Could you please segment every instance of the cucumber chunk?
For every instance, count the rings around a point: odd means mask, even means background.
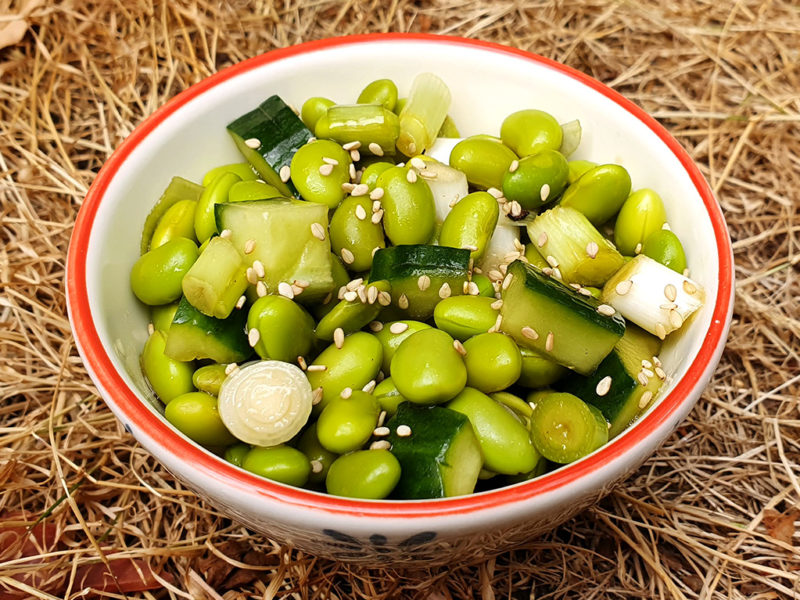
[[[229,240],[219,237],[211,238],[207,246],[183,278],[182,283],[183,294],[190,303],[204,314],[221,319],[227,318],[233,310],[239,298],[247,288],[246,270],[241,255]]]
[[[146,218],[142,233],[140,248],[140,254],[145,254],[150,248],[151,240],[159,222],[169,208],[178,202],[184,200],[189,200],[198,201],[203,191],[203,187],[181,177],[173,177],[159,200]]]
[[[531,418],[531,438],[536,449],[548,460],[561,464],[571,463],[589,454],[601,446],[608,438],[607,427],[583,400],[571,394],[565,393],[551,393],[540,396],[536,401]]]
[[[245,325],[248,311],[235,309],[227,319],[218,319],[205,315],[190,304],[186,298],[182,298],[168,331],[165,352],[168,357],[181,361],[208,358],[218,363],[240,362],[250,357],[253,351],[249,345],[245,332]]]

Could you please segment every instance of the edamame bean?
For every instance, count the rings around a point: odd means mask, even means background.
[[[464,360],[467,370],[467,386],[474,388],[485,393],[497,392],[511,386],[519,378],[521,370],[521,358],[520,351],[513,339],[501,333],[484,333],[470,338],[463,343],[466,353]]]
[[[452,399],[465,387],[467,376],[466,368],[460,354],[455,349],[452,338],[446,333],[438,329],[431,328],[419,331],[405,339],[397,349],[391,363],[390,369],[392,378],[400,394],[410,401],[419,404],[437,404]]]
[[[181,200],[171,206],[165,213],[158,222],[150,242],[150,249],[156,248],[175,238],[182,237],[195,241],[194,222],[194,216],[196,209],[197,201],[192,200]]]
[[[607,221],[618,212],[630,193],[631,185],[630,177],[626,169],[620,165],[610,164],[605,164],[590,169],[568,187],[561,198],[560,205],[569,206],[583,213],[592,224],[599,226]]]
[[[352,301],[343,299],[326,315],[317,323],[316,334],[317,338],[328,341],[333,340],[336,329],[342,329],[345,334],[353,333],[361,329],[377,317],[383,307],[374,300],[372,304],[368,302],[363,302],[359,297]],[[390,291],[391,287],[388,281],[377,281],[366,285],[365,297],[374,298],[373,294]],[[377,292],[370,292],[374,288]]]
[[[241,467],[245,457],[251,449],[250,444],[239,443],[228,447],[225,451],[224,456],[225,460],[236,466]]]
[[[495,229],[499,215],[499,206],[497,200],[490,194],[486,192],[473,192],[460,200],[450,211],[442,224],[439,234],[439,245],[470,249],[470,256],[476,260],[483,255]]]
[[[199,390],[215,396],[219,394],[220,387],[227,376],[226,371],[227,365],[215,363],[203,366],[194,371],[192,378],[193,385]]]
[[[173,303],[157,306],[152,306],[150,310],[151,314],[151,322],[153,323],[154,329],[162,331],[166,334],[168,331],[178,307],[179,302],[173,302]]]
[[[350,181],[349,167],[352,163],[350,155],[338,143],[325,139],[318,139],[302,146],[294,155],[291,162],[291,179],[302,198],[308,201],[324,204],[331,208],[335,208],[344,198],[346,193],[342,188],[342,184]]]
[[[563,137],[563,132],[559,123],[553,116],[546,112],[534,109],[525,109],[508,115],[503,121],[500,132],[503,143],[515,152],[520,157],[528,156],[544,150],[559,150]]]
[[[217,400],[214,396],[201,392],[189,392],[176,397],[167,404],[165,411],[165,417],[171,424],[188,437],[199,444],[206,446],[226,446],[237,442],[236,438],[227,430],[220,417],[217,407]]]
[[[268,479],[289,485],[300,487],[307,483],[311,469],[310,462],[301,451],[287,445],[280,445],[269,447],[253,447],[244,458],[241,466],[246,470]]]
[[[391,377],[387,377],[376,386],[373,394],[380,404],[381,410],[386,411],[388,417],[393,416],[397,411],[397,407],[406,400],[399,392]]]
[[[484,189],[493,188],[501,189],[503,178],[512,162],[517,159],[517,155],[508,147],[501,142],[495,140],[488,136],[472,136],[461,141],[452,149],[450,157],[450,165],[465,174],[469,183],[473,186]]]
[[[388,110],[393,111],[396,105],[398,97],[398,92],[396,84],[391,79],[378,79],[368,84],[362,91],[358,97],[357,102],[360,104],[381,104]]]
[[[492,298],[493,302],[495,299],[495,289],[490,279],[486,276],[480,273],[473,273],[472,278],[472,282],[478,286],[479,296],[488,298]]]
[[[376,185],[385,191],[381,201],[384,212],[383,225],[386,235],[394,245],[409,244],[424,244],[430,239],[434,231],[435,219],[435,206],[432,192],[422,177],[412,181],[409,177],[410,171],[402,167],[393,167],[383,172],[377,179]]]
[[[404,340],[418,331],[425,329],[430,329],[430,325],[420,321],[412,320],[400,320],[385,323],[382,329],[374,334],[381,344],[383,349],[383,358],[381,368],[384,373],[389,373],[391,362],[397,349]]]
[[[384,248],[386,244],[382,227],[379,222],[373,222],[372,200],[367,196],[349,196],[343,200],[331,217],[330,224],[330,238],[332,250],[337,255],[342,255],[343,250],[352,254],[353,260],[348,264],[348,268],[356,272],[367,271],[371,267],[375,248]]]
[[[563,155],[556,150],[543,150],[535,154],[526,156],[519,160],[516,169],[507,171],[503,176],[502,185],[503,195],[510,201],[517,201],[524,210],[536,210],[554,200],[561,195],[567,185],[569,171],[567,162]]]
[[[573,160],[568,162],[568,167],[569,171],[568,178],[568,183],[570,185],[576,181],[584,174],[593,168],[597,166],[597,163],[585,160]]]
[[[532,413],[532,407],[523,399],[509,392],[502,391],[488,394],[490,398],[501,404],[514,413],[527,428],[527,423]]]
[[[243,180],[233,184],[228,193],[228,202],[237,202],[269,199],[283,197],[282,193],[275,187],[260,180]]]
[[[198,249],[194,242],[186,238],[176,238],[142,255],[136,262],[131,270],[130,277],[130,284],[132,290],[139,300],[149,305],[161,305],[170,303],[180,298],[182,291],[181,284],[184,276],[198,258]]]
[[[452,296],[439,302],[434,309],[434,319],[436,326],[458,340],[463,341],[475,335],[485,333],[495,325],[499,312],[491,307],[496,301],[493,288],[491,298],[480,296]]]
[[[192,378],[193,366],[191,362],[183,362],[172,359],[164,354],[166,342],[166,334],[160,330],[155,330],[149,337],[144,347],[141,358],[141,367],[147,379],[157,396],[166,404],[181,395],[194,390]]]
[[[319,354],[307,372],[308,379],[313,389],[322,388],[322,400],[313,408],[313,414],[318,414],[331,399],[338,397],[346,386],[358,391],[377,376],[382,362],[382,345],[376,337],[366,332],[357,332],[345,337],[341,348],[337,348],[336,344],[332,344]]]
[[[446,407],[467,416],[477,436],[484,458],[484,468],[497,473],[511,475],[531,471],[539,460],[539,454],[532,444],[528,430],[514,414],[501,404],[479,391],[467,386],[461,393],[448,403]]]
[[[230,188],[235,184],[243,179],[235,173],[228,171],[220,174],[204,189],[198,201],[194,217],[195,238],[201,243],[206,242],[217,230],[214,208],[215,204],[227,202]]]
[[[646,187],[633,193],[627,198],[619,211],[614,230],[614,242],[620,252],[625,255],[631,256],[638,253],[647,237],[661,228],[666,221],[666,212],[660,196],[654,191]]]
[[[683,273],[687,266],[686,257],[681,243],[679,239],[672,231],[665,229],[659,229],[650,234],[645,240],[642,249],[642,253],[679,273]]]
[[[305,431],[301,436],[298,442],[297,448],[305,454],[309,461],[312,467],[309,477],[309,483],[314,484],[321,484],[325,479],[331,465],[336,459],[338,455],[324,448],[320,443],[317,436],[317,423],[313,422]]]
[[[382,161],[378,161],[372,163],[365,167],[362,173],[360,183],[367,185],[370,189],[374,189],[376,187],[378,178],[383,172],[395,166],[393,163]]]
[[[323,97],[312,97],[305,101],[301,108],[301,119],[309,130],[314,131],[317,123],[322,116],[326,114],[328,109],[336,103],[334,101]]]
[[[543,356],[534,350],[525,347],[520,348],[521,356],[521,372],[517,384],[527,388],[536,388],[548,386],[557,381],[569,372],[567,368],[554,362]]]
[[[287,362],[294,362],[298,356],[306,356],[311,349],[314,341],[314,320],[300,305],[282,296],[276,295],[267,295],[258,299],[250,308],[247,321],[248,332],[254,329],[259,333],[254,349],[262,359],[269,359]]]
[[[234,163],[220,166],[210,169],[204,176],[202,182],[203,187],[209,186],[215,178],[224,173],[233,173],[240,177],[244,181],[257,179],[257,174],[249,163]]]
[[[369,440],[376,425],[380,410],[380,406],[378,402],[372,395],[360,390],[354,390],[346,398],[341,396],[331,399],[321,412],[317,421],[317,437],[321,445],[330,452],[342,454],[359,449]]]
[[[377,450],[361,450],[339,457],[331,466],[326,479],[326,488],[328,493],[338,496],[367,499],[382,499],[388,497],[399,481],[401,473],[401,467],[399,462],[389,450]]]
[[[359,150],[362,154],[371,153],[370,145],[377,144],[381,149],[379,155],[387,154],[392,156],[395,152],[395,146],[400,130],[398,116],[381,105],[365,104],[335,105],[329,108],[325,114],[320,117],[315,126],[314,131],[317,138],[333,140],[340,144],[344,144],[356,141],[361,143]]]

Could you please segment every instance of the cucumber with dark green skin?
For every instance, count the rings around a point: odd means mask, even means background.
[[[556,279],[546,276],[535,266],[516,260],[508,268],[508,277],[512,279],[504,281],[501,330],[514,338],[520,346],[536,350],[552,360],[584,375],[592,373],[613,348],[625,331],[625,321],[618,313],[608,317],[597,310],[601,303],[592,297],[584,296]],[[535,334],[525,335],[526,328],[531,328]]]
[[[399,405],[396,414],[386,423],[391,433],[387,439],[391,444],[391,451],[401,464],[401,478],[393,493],[393,497],[405,499],[418,499],[448,497],[473,493],[483,461],[479,443],[468,418],[464,415],[440,406],[417,406],[405,401]],[[411,431],[410,435],[403,437],[396,434],[399,425],[407,425]]]
[[[397,307],[401,296],[406,295],[409,305],[404,314],[415,319],[426,319],[432,316],[434,308],[442,298],[440,292],[444,283],[448,284],[450,290],[449,295],[461,295],[463,290],[463,283],[467,280],[470,256],[470,250],[428,245],[399,245],[380,249],[375,253],[370,274],[370,281],[387,280],[391,285],[392,306]],[[424,275],[431,279],[428,288],[420,291],[419,278]]]
[[[253,350],[250,346],[245,331],[248,313],[246,309],[234,309],[226,319],[219,319],[205,315],[191,305],[185,298],[181,298],[167,336],[165,354],[174,360],[185,361],[208,358],[218,363],[242,362],[253,354]]]
[[[585,377],[574,375],[554,384],[558,390],[570,393],[599,409],[610,423],[609,437],[614,437],[627,428],[636,417],[653,401],[663,382],[657,376],[649,377],[647,385],[642,385],[638,378],[643,369],[642,360],[652,361],[660,350],[660,340],[632,324],[628,324],[625,334],[592,375]],[[607,393],[601,395],[597,394],[598,383],[606,377],[611,377],[611,385]],[[640,407],[643,395],[647,392],[651,392],[651,400]]]
[[[281,181],[279,174],[282,167],[289,166],[296,151],[314,136],[290,107],[278,95],[272,95],[255,109],[239,117],[226,126],[241,153],[267,183],[275,187],[284,195],[298,195],[290,180],[286,182]],[[246,142],[256,138],[261,144],[256,148],[249,147]]]
[[[160,220],[170,207],[182,200],[191,200],[198,201],[203,191],[204,187],[183,178],[175,176],[170,182],[158,202],[148,215],[144,224],[140,246],[140,253],[145,254],[150,248],[151,239]]]

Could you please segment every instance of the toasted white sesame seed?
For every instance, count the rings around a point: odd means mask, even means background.
[[[687,294],[691,295],[695,294],[697,290],[696,286],[689,281],[688,280],[684,280],[682,286],[684,290]]]
[[[616,293],[620,295],[625,295],[630,291],[633,284],[633,280],[625,280],[618,283],[615,288]]]
[[[350,155],[351,159],[354,163],[359,161],[361,157],[360,153],[358,149],[354,149],[350,151]]]
[[[653,363],[650,361],[646,359],[643,359],[641,362],[642,367],[650,369],[653,367]]]
[[[375,142],[371,142],[368,147],[369,151],[376,156],[383,156],[384,152],[381,146]]]
[[[244,254],[248,254],[252,253],[255,248],[256,242],[254,239],[249,239],[245,242],[244,249]]]
[[[503,277],[503,275],[499,270],[493,269],[488,272],[488,277],[492,280],[501,280]]]
[[[244,295],[240,296],[236,303],[236,307],[237,309],[241,309],[244,305],[246,302],[246,297],[247,296]]]
[[[638,372],[637,379],[639,383],[643,386],[647,386],[649,382],[647,375],[642,372]]]
[[[371,331],[376,333],[382,330],[384,326],[382,322],[378,321],[371,321],[368,326]]]
[[[366,211],[363,206],[359,204],[358,206],[357,204],[355,211],[356,218],[363,221],[366,217],[367,215]]]
[[[521,329],[521,334],[525,337],[529,339],[534,340],[538,339],[539,337],[538,333],[532,328],[528,326],[526,326]]]
[[[671,302],[675,302],[677,297],[677,290],[673,284],[667,284],[664,289],[664,296]]]
[[[381,220],[384,214],[383,208],[372,214],[371,221],[372,223],[377,225]]]
[[[325,163],[327,164],[325,164],[321,165],[318,170],[321,175],[326,177],[331,175],[333,171],[334,167],[334,165]]]
[[[352,290],[353,291],[348,291],[343,294],[343,299],[346,301],[350,302],[354,302],[358,297],[358,295],[356,291]]]
[[[498,299],[489,306],[495,310],[499,310],[503,305],[503,300]]]
[[[661,361],[658,357],[654,355],[652,358],[652,361],[654,365],[658,366],[662,366],[662,362]]]
[[[501,327],[503,317],[502,314],[498,314],[494,325],[493,327],[495,331],[499,331]]]
[[[378,201],[383,197],[385,192],[383,188],[377,187],[371,191],[369,195],[370,199],[374,201]],[[377,209],[373,203],[373,213],[380,209],[380,205],[379,203]]]
[[[389,330],[392,334],[401,334],[408,330],[409,327],[407,323],[399,322],[395,322],[390,325]]]
[[[406,295],[405,294],[401,294],[401,295],[398,299],[398,304],[399,308],[403,309],[407,309],[409,305],[409,301]]]
[[[339,164],[339,160],[329,157],[322,157],[322,161],[326,164],[330,165],[335,166]]]
[[[366,392],[367,393],[372,393],[374,390],[377,384],[376,380],[372,379],[366,384],[362,387],[362,391]]]
[[[303,371],[306,371],[308,367],[307,363],[304,357],[302,356],[297,356],[296,360],[298,364]]]
[[[551,255],[546,256],[546,261],[551,267],[555,268],[559,266],[559,263],[557,259]]]
[[[554,336],[553,332],[548,332],[546,339],[545,345],[545,349],[549,352],[553,350],[554,344]]]
[[[550,184],[544,183],[540,189],[540,198],[542,202],[544,202],[548,199],[551,189],[549,185]]]
[[[668,302],[670,303],[666,303],[659,305],[660,309],[669,311],[677,308],[677,304],[674,302]]]
[[[655,328],[654,326],[655,333],[661,340],[665,339],[666,335],[666,330],[663,324],[661,323],[656,323]]]
[[[515,217],[517,217],[521,216],[522,210],[522,208],[518,201],[512,201],[510,204],[510,214]]]
[[[476,296],[480,294],[480,290],[476,282],[470,281],[467,286],[467,294],[471,295]]]
[[[576,290],[577,292],[577,290],[581,289],[581,285],[577,283],[569,283],[569,286]]]
[[[342,190],[349,193],[350,192],[355,188],[355,184],[354,184],[350,182],[346,182],[342,183],[341,188]],[[354,167],[353,170],[354,172]]]
[[[256,328],[251,328],[248,333],[248,342],[251,347],[255,347],[260,339],[260,331]]]
[[[497,188],[493,187],[489,187],[486,191],[496,199],[501,198],[503,195],[502,191]]]
[[[359,141],[352,141],[346,143],[342,145],[342,148],[348,152],[355,149],[359,149],[361,146],[361,142]]]
[[[312,472],[316,474],[317,473],[321,473],[324,467],[322,463],[318,460],[311,460],[309,463]]]
[[[357,172],[354,164],[352,162],[349,166],[349,176],[351,180],[356,180],[357,176]]]
[[[390,434],[390,430],[388,427],[384,426],[379,426],[381,427],[376,427],[373,431],[373,435],[377,437],[384,437]]]
[[[587,244],[586,248],[586,252],[588,256],[592,259],[596,258],[599,251],[599,246],[596,242],[592,241]]]
[[[461,341],[460,341],[456,339],[453,342],[454,349],[462,356],[466,356],[467,352]]]
[[[261,145],[261,141],[257,138],[249,138],[244,142],[247,147],[253,149],[258,149]]]
[[[234,372],[238,369],[238,365],[235,363],[231,363],[226,366],[225,371],[225,375],[229,375]]]
[[[640,399],[638,407],[642,409],[646,407],[652,399],[653,395],[652,391],[647,390]]]
[[[513,279],[513,273],[508,273],[510,274],[507,274],[503,281],[502,286],[502,290],[507,290],[511,283]]]
[[[412,170],[408,170],[406,176],[407,181],[412,184],[417,182],[417,175],[416,171]]]
[[[254,285],[258,282],[258,278],[256,274],[255,269],[252,267],[248,267],[246,270],[246,278],[248,282]]]
[[[294,299],[294,293],[290,284],[286,282],[280,282],[278,286],[278,293],[283,296],[289,299]]]
[[[596,387],[595,391],[598,396],[605,396],[610,390],[612,383],[612,376],[606,376],[599,381]]]
[[[411,435],[412,431],[409,426],[405,424],[400,424],[396,429],[396,434],[400,437],[407,437]]]
[[[439,297],[443,299],[450,297],[452,292],[450,287],[448,283],[445,281],[439,289],[438,292]]]
[[[424,291],[428,289],[430,285],[431,281],[429,276],[424,274],[418,277],[417,284],[419,291]]]
[[[369,192],[369,187],[367,184],[361,183],[355,186],[351,192],[351,196],[357,197],[367,195]]]
[[[468,286],[469,282],[466,280],[465,279],[462,283],[462,294],[466,295],[467,293],[468,295]]]
[[[391,302],[391,296],[388,292],[380,291],[378,297],[378,303],[383,306],[389,306]]]
[[[636,255],[640,254],[642,250],[642,245],[641,243],[637,243],[636,248],[635,246],[634,252]]]
[[[670,324],[676,329],[680,328],[683,324],[683,318],[677,310],[671,310],[669,313]]]
[[[409,162],[409,164],[417,169],[421,170],[426,168],[427,166],[425,162],[425,161],[418,157],[412,157]]]
[[[263,278],[265,275],[265,269],[263,263],[259,260],[254,260],[252,264],[252,268],[254,269],[255,273],[259,278]]]
[[[256,292],[258,297],[263,297],[267,295],[268,291],[266,285],[263,281],[259,281],[256,285]]]
[[[311,364],[313,365],[308,365],[307,371],[310,372],[321,372],[326,370],[328,366],[324,365],[316,364]]]
[[[434,171],[423,170],[419,172],[419,176],[423,178],[424,179],[433,180],[438,178],[438,174]]]
[[[229,229],[222,229],[224,230],[220,233],[220,237],[224,239],[228,239],[232,236],[232,231]]]
[[[369,445],[369,450],[387,450],[391,448],[390,442],[386,440],[378,440]]]
[[[318,239],[324,241],[326,236],[325,232],[325,228],[320,223],[316,222],[311,224],[310,228],[311,228],[312,235]]]
[[[555,267],[557,268],[553,268],[552,272],[552,276],[556,279],[562,280],[562,274],[559,268]]]
[[[285,165],[280,168],[279,172],[279,176],[282,182],[287,183],[291,176],[291,171],[289,165]]]
[[[652,370],[645,367],[641,368],[641,372],[645,374],[648,378],[651,378],[655,376],[655,374]]]
[[[541,248],[542,247],[547,243],[548,239],[547,233],[543,231],[538,237],[537,242],[537,246]]]
[[[354,254],[350,250],[346,248],[342,248],[340,253],[343,261],[348,265],[353,263],[355,259]]]
[[[519,165],[519,161],[515,159],[510,164],[508,170],[511,173],[515,172],[518,169]]]
[[[591,297],[592,295],[591,291],[585,288],[582,287],[577,290],[578,293],[587,297]]]
[[[349,399],[352,395],[353,390],[349,387],[345,387],[340,393],[340,397],[344,399]]]
[[[335,346],[339,349],[341,349],[344,343],[345,335],[343,330],[341,327],[337,327],[334,331],[333,335],[333,339]]]
[[[378,416],[377,426],[383,426],[384,423],[387,415],[387,412],[383,409]],[[379,372],[379,376],[382,376],[382,372]]]
[[[664,370],[661,367],[657,366],[654,370],[656,376],[663,381],[664,380],[666,379],[666,374]]]
[[[323,397],[323,391],[322,387],[318,387],[313,390],[312,395],[312,405],[316,405],[320,403]]]
[[[607,304],[600,304],[596,309],[598,313],[608,317],[612,316],[616,314],[616,310],[611,306]]]
[[[152,335],[155,331],[155,327],[154,327],[153,323],[148,323],[147,329],[148,333],[148,335]]]
[[[371,305],[375,303],[378,297],[379,291],[380,291],[377,287],[373,286],[369,286],[366,293],[367,297],[367,302]]]

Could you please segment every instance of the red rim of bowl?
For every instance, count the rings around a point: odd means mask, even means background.
[[[426,34],[366,34],[320,40],[268,52],[224,69],[180,93],[142,122],[124,141],[103,166],[90,188],[77,217],[68,253],[67,302],[75,336],[83,356],[101,387],[113,395],[113,402],[129,421],[165,451],[174,454],[220,484],[244,493],[253,493],[286,504],[348,516],[383,516],[407,518],[467,513],[519,502],[554,491],[595,472],[645,440],[676,412],[699,383],[703,381],[724,340],[730,316],[732,285],[732,251],[725,221],[713,193],[697,167],[677,141],[653,118],[632,102],[584,73],[541,56],[517,49],[483,41]],[[240,470],[182,437],[146,405],[120,376],[102,343],[92,317],[86,284],[86,254],[95,217],[108,185],[134,148],[177,109],[225,81],[266,64],[286,58],[340,46],[380,42],[420,42],[470,47],[524,59],[563,73],[602,94],[633,115],[654,132],[676,157],[689,175],[707,210],[715,236],[719,265],[719,288],[708,332],[695,360],[673,391],[636,425],[591,456],[528,483],[462,497],[419,501],[364,501],[336,497],[282,485]]]

